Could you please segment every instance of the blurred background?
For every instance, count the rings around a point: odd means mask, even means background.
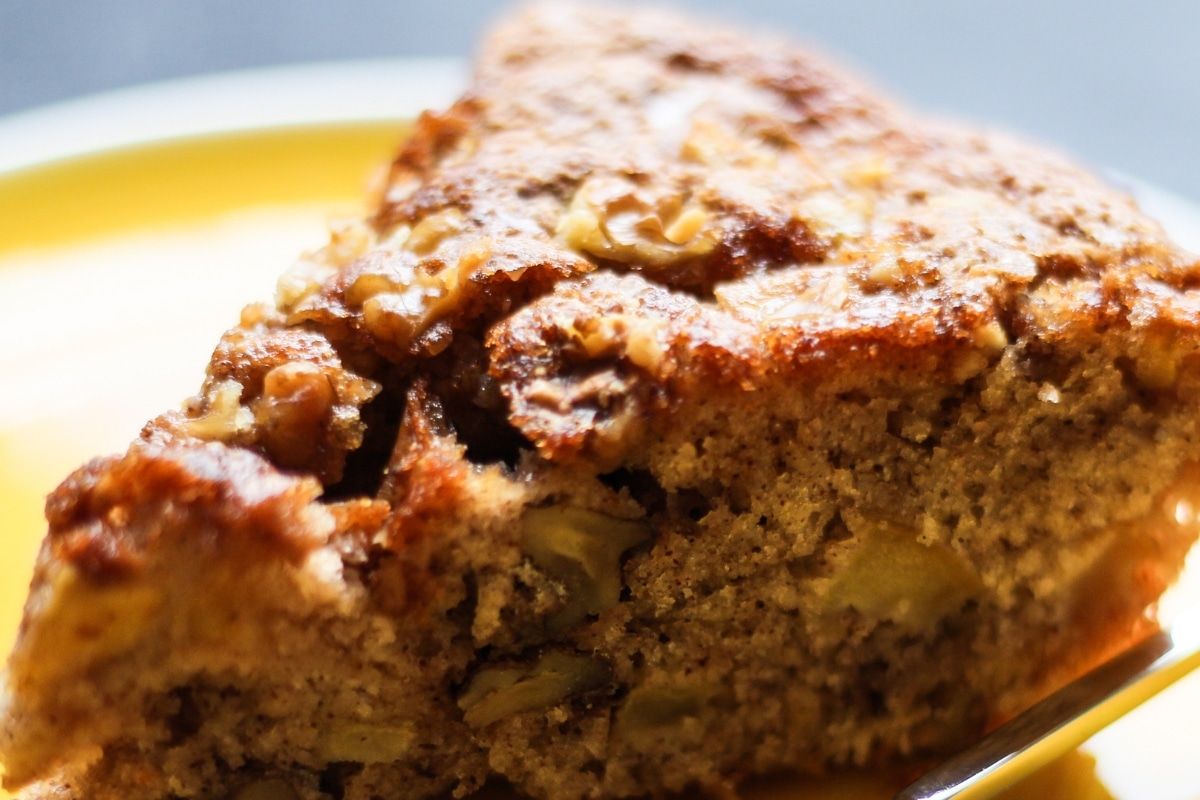
[[[927,109],[981,120],[1049,141],[1096,165],[1111,167],[1200,200],[1200,3],[1195,0],[971,0],[742,0],[736,4],[715,0],[674,3],[764,28],[783,30],[816,43],[873,76],[874,80]],[[479,32],[507,3],[497,0],[447,0],[443,3],[391,0],[0,0],[0,115],[75,96],[143,82],[221,70],[317,60],[410,55],[468,55]]]

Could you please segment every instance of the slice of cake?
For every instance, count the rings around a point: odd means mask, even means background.
[[[416,798],[467,793],[495,774],[537,799],[656,796],[693,787],[720,792],[750,774],[917,760],[952,751],[1146,629],[1148,608],[1174,576],[1193,538],[1200,442],[1200,267],[1122,195],[1051,154],[912,117],[803,51],[655,12],[544,5],[516,15],[487,40],[470,93],[446,112],[425,114],[396,160],[374,214],[285,275],[274,306],[250,306],[218,345],[199,395],[149,424],[125,455],[94,460],[69,477],[47,502],[49,528],[7,676],[0,749],[8,788],[59,798]]]

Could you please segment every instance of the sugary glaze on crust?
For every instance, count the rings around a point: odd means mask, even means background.
[[[263,549],[297,561],[324,541],[308,524],[309,506],[320,495],[320,486],[313,478],[283,474],[252,453],[215,444],[196,443],[167,446],[148,443],[135,445],[125,456],[96,459],[71,475],[47,498],[46,515],[49,523],[48,554],[53,560],[72,563],[94,580],[119,579],[142,569],[148,552],[155,549],[162,530],[178,527],[179,517],[189,517],[189,527],[218,533],[221,537],[259,543]],[[212,541],[212,548],[228,547],[228,542]]]
[[[1053,156],[993,137],[936,126],[908,115],[819,61],[769,41],[749,49],[742,38],[663,17],[543,9],[510,23],[491,38],[471,93],[445,114],[426,114],[393,168],[371,231],[375,248],[283,307],[290,323],[315,326],[340,347],[375,354],[414,370],[530,302],[519,341],[508,324],[488,333],[489,370],[517,411],[514,423],[543,455],[558,460],[594,456],[595,418],[585,400],[549,399],[533,413],[527,368],[535,362],[549,374],[579,369],[580,362],[611,362],[620,382],[645,384],[645,395],[678,395],[688,389],[668,379],[697,369],[751,385],[771,374],[834,365],[845,352],[956,350],[983,344],[998,352],[1009,340],[1062,337],[1068,329],[1128,325],[1192,329],[1198,319],[1195,299],[1180,293],[1197,269],[1129,199]],[[599,333],[574,330],[574,318],[605,318],[603,303],[635,306],[652,296],[668,298],[668,308],[640,308],[637,332],[616,318]],[[643,344],[640,364],[621,345],[632,336]],[[685,305],[702,324],[678,323]]]
[[[172,414],[147,427],[153,440],[217,439],[258,450],[280,467],[312,472],[328,486],[339,483],[344,457],[362,441],[358,411],[379,389],[352,370],[375,374],[386,361],[407,381],[424,372],[445,375],[479,407],[501,414],[507,400],[512,425],[547,459],[611,464],[637,443],[636,429],[689,393],[718,381],[749,387],[794,370],[833,372],[848,352],[869,363],[932,353],[953,370],[962,351],[979,350],[992,360],[1010,341],[1060,340],[1072,331],[1131,327],[1148,345],[1192,349],[1200,316],[1194,285],[1200,268],[1125,196],[1056,157],[1000,138],[950,129],[915,118],[819,60],[775,41],[746,39],[668,15],[543,6],[512,19],[489,39],[470,93],[445,113],[426,113],[395,162],[370,227],[343,231],[283,281],[278,312],[252,308],[215,352],[205,387],[184,420]],[[278,397],[262,399],[265,374],[287,364],[315,365],[316,383],[278,388]],[[194,422],[242,408],[257,408],[256,415],[214,432]],[[285,419],[271,408],[296,409],[303,389],[316,409]],[[218,392],[236,382],[233,410]],[[573,379],[581,370],[595,373],[589,383]]]
[[[382,358],[403,373],[471,371],[481,363],[456,359],[455,340],[486,338],[486,368],[495,385],[469,387],[496,406],[496,385],[511,405],[510,422],[551,461],[594,458],[612,464],[638,442],[633,430],[683,396],[719,381],[750,387],[795,369],[834,371],[846,352],[889,361],[901,352],[981,349],[992,357],[1011,341],[1062,338],[1071,330],[1126,325],[1147,333],[1162,326],[1181,350],[1194,348],[1200,303],[1191,289],[1200,271],[1129,198],[1044,151],[915,119],[807,52],[683,22],[670,14],[542,7],[511,20],[490,39],[469,94],[444,114],[426,113],[395,162],[370,230],[349,231],[360,251],[337,240],[281,294],[281,314],[255,309],[218,346],[191,420],[211,414],[219,387],[238,382],[241,408],[262,405],[264,374],[290,363],[319,368],[314,411],[283,422],[267,408],[224,441],[254,447],[283,468],[310,471],[327,485],[337,485],[344,456],[361,441],[357,410],[378,388],[341,366],[338,350],[372,373]],[[188,438],[173,416],[148,427],[148,437]],[[276,405],[299,408],[301,388],[282,386]],[[580,369],[595,369],[593,381],[575,380]]]
[[[725,783],[754,771],[907,756],[978,731],[980,709],[1003,714],[1029,700],[1031,683],[1074,668],[1127,633],[1170,578],[1195,531],[1175,531],[1159,507],[1194,454],[1200,267],[1124,196],[1056,157],[997,137],[960,131],[911,116],[809,54],[661,14],[544,4],[511,18],[487,42],[471,92],[444,113],[426,113],[394,163],[369,220],[342,228],[280,280],[276,306],[250,306],[216,349],[199,395],[150,423],[125,456],[89,463],[49,498],[49,527],[27,615],[47,614],[62,577],[103,587],[173,576],[172,559],[198,558],[197,587],[228,586],[222,560],[306,599],[343,584],[352,607],[369,633],[327,635],[317,623],[302,625],[305,656],[335,641],[385,664],[380,713],[416,715],[388,723],[383,741],[408,742],[418,722],[428,753],[461,753],[461,761],[404,763],[395,778],[367,759],[357,785],[474,786],[490,768],[544,796],[619,796]],[[613,705],[654,681],[747,680],[737,691],[755,699],[753,668],[861,678],[764,707],[735,741],[757,761],[725,764],[719,747],[688,764],[658,741],[649,761],[607,727]],[[620,604],[573,617],[576,630],[551,630],[572,598],[519,542],[525,509],[565,504],[574,513],[612,513],[609,524],[650,524],[658,538],[629,562]],[[582,702],[468,731],[458,693],[490,657],[509,668],[562,647],[604,655],[613,691],[595,706]],[[926,643],[885,617],[876,629],[862,622],[862,597],[826,574],[875,557],[864,543],[930,567],[962,612]],[[879,722],[888,670],[845,645],[899,654],[893,668],[911,677],[926,658],[964,658],[989,703],[966,709],[956,696],[925,718],[936,683],[913,688],[911,730]],[[1026,605],[1037,637],[1055,631],[1057,650],[1013,677],[975,650],[989,642],[1020,641]],[[1126,584],[1110,608],[1069,636],[1053,627],[1078,610],[1062,588],[1098,563],[1092,585]],[[866,715],[831,722],[828,751],[806,743],[820,731],[754,729],[772,719],[824,720],[808,703]],[[9,782],[38,778],[58,757],[50,728],[17,768],[10,763]],[[179,661],[203,675],[222,648],[198,647]],[[831,628],[820,608],[839,592],[856,599]],[[308,771],[342,759],[301,738]],[[112,757],[101,768],[152,774],[143,756]],[[41,681],[18,645],[17,671],[31,697]],[[1066,482],[1104,500],[1090,505],[1050,491]],[[383,645],[368,612],[401,627]],[[624,550],[587,556],[620,573]],[[1136,542],[1122,550],[1120,532],[1142,518]],[[596,754],[611,746],[611,770],[595,769]],[[769,647],[770,657],[744,664],[751,647]],[[1070,457],[1041,452],[1047,434]],[[972,604],[984,583],[994,604]]]

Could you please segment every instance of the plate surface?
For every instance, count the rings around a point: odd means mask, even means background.
[[[461,81],[462,69],[451,61],[389,61],[273,70],[185,81],[85,100],[0,121],[0,426],[0,652],[10,648],[42,529],[41,500],[69,471],[93,455],[122,451],[144,422],[195,391],[219,332],[233,325],[243,302],[271,297],[274,279],[300,252],[322,245],[330,219],[356,213],[369,174],[386,160],[403,134],[403,122],[425,106],[445,104]],[[1081,753],[1070,753],[1007,797],[1195,800],[1200,797],[1199,673],[1174,686],[1092,738]],[[884,798],[893,788],[885,776],[851,776],[817,784],[782,780],[756,786],[748,798]],[[1180,242],[1200,252],[1200,209],[1169,195],[1130,182],[1145,205],[1164,222]],[[1200,555],[1194,554],[1188,578],[1171,596],[1175,607],[1200,609]]]

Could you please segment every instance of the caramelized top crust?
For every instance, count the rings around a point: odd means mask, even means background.
[[[426,114],[395,164],[373,228],[374,248],[286,307],[292,321],[314,324],[338,343],[351,342],[400,362],[439,354],[458,330],[485,328],[555,283],[596,271],[638,273],[647,281],[716,305],[727,317],[767,328],[782,357],[799,341],[804,352],[836,352],[868,327],[872,342],[903,347],[973,342],[990,322],[1048,329],[1101,315],[1122,319],[1143,292],[1140,280],[1180,286],[1195,267],[1129,199],[1054,156],[997,138],[952,129],[915,119],[811,56],[769,39],[751,40],[664,14],[549,5],[535,6],[497,30],[484,49],[473,91],[445,114]],[[1023,313],[1027,296],[1045,283],[1068,284],[1073,303],[1059,303],[1054,321]]]
[[[361,447],[365,425],[390,438],[409,403],[383,491],[391,505],[390,527],[419,526],[453,504],[468,461],[454,433],[516,431],[542,458],[600,472],[622,462],[652,418],[715,384],[749,390],[768,381],[865,369],[915,357],[959,381],[963,353],[985,364],[1013,346],[1063,346],[1108,332],[1131,351],[1165,341],[1194,348],[1200,327],[1199,266],[1124,196],[1055,156],[1013,142],[916,119],[812,55],[768,38],[751,38],[661,12],[545,3],[531,7],[503,24],[486,42],[470,93],[444,113],[425,113],[394,163],[377,208],[365,223],[336,230],[328,247],[307,257],[281,281],[276,310],[252,308],[216,350],[203,391],[183,415],[165,415],[144,433],[161,452],[134,449],[131,462],[103,462],[70,479],[51,501],[53,539],[62,558],[100,559],[106,548],[86,542],[112,537],[112,553],[139,552],[108,519],[94,487],[163,473],[178,476],[152,485],[228,498],[232,525],[256,512],[233,485],[223,490],[173,466],[172,446],[198,459],[197,439],[257,450],[279,468],[316,476],[326,487],[340,484],[347,455]],[[211,469],[243,469],[240,450]],[[141,496],[130,485],[117,506],[135,505]],[[261,472],[268,488],[292,479]]]
[[[258,548],[297,560],[322,542],[329,531],[310,506],[320,493],[320,485],[311,478],[283,475],[255,453],[214,443],[172,444],[136,443],[124,457],[96,459],[73,473],[47,498],[46,510],[49,528],[45,553],[57,560],[72,563],[86,575],[97,580],[117,578],[144,569],[149,554],[163,545],[162,536],[185,534],[198,542],[208,542],[213,549]]]
[[[491,373],[511,402],[510,421],[551,460],[567,460],[585,452],[600,472],[618,465],[624,453],[636,443],[650,415],[670,408],[671,398],[690,394],[697,386],[754,384],[754,365],[760,364],[756,326],[722,314],[715,306],[685,294],[671,292],[636,275],[619,276],[603,271],[577,282],[566,282],[492,328],[487,344],[491,354]]]
[[[197,439],[253,448],[282,468],[313,473],[324,484],[334,484],[341,479],[347,453],[360,447],[365,429],[358,410],[378,393],[380,386],[344,367],[337,353],[323,334],[298,327],[287,327],[271,309],[250,305],[243,312],[240,326],[227,332],[214,351],[201,392],[185,404],[185,413],[167,413],[149,425],[143,436],[153,439]]]

